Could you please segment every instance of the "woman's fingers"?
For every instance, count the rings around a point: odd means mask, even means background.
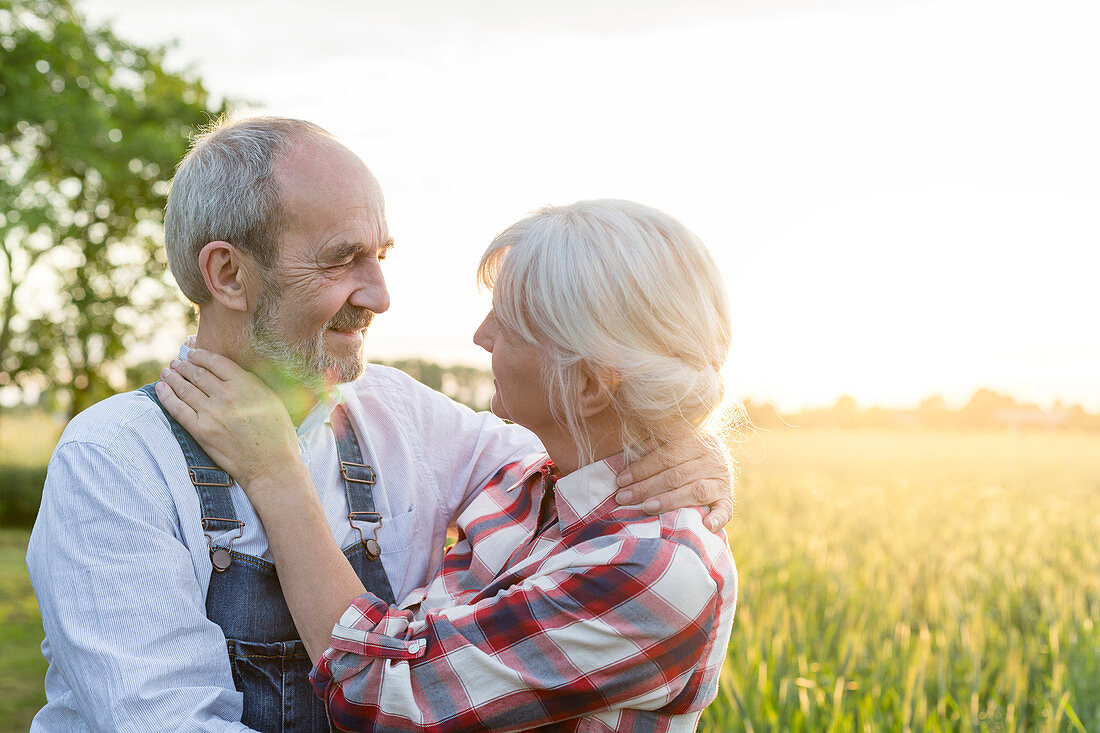
[[[293,461],[301,461],[295,430],[281,401],[258,378],[240,369],[230,361],[210,352],[195,351],[185,360],[178,360],[162,373],[162,384],[156,389],[166,409],[203,447],[212,459],[244,486],[254,480],[285,469]]]
[[[218,400],[220,406],[242,405],[251,410],[273,409],[277,411],[282,409],[282,402],[275,393],[256,376],[238,366],[233,360],[216,353],[200,349],[191,351],[188,361],[196,370],[205,370],[209,377],[207,393]]]
[[[187,404],[193,411],[197,412],[201,410],[209,399],[208,395],[191,381],[183,376],[176,368],[167,368],[161,371],[161,380],[170,387],[176,398]]]
[[[188,360],[176,359],[171,362],[170,369],[177,373],[208,396],[215,396],[222,383],[221,379],[204,367]]]
[[[232,360],[220,354],[202,349],[194,349],[189,353],[188,362],[207,369],[214,376],[221,380],[226,381],[247,373]]]
[[[164,381],[156,382],[155,389],[158,399],[170,415],[186,430],[191,431],[197,422],[197,414],[195,410],[177,396],[170,385]]]

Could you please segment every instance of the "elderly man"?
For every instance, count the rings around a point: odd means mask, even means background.
[[[165,217],[166,244],[174,277],[201,314],[197,335],[180,350],[183,359],[193,345],[224,354],[262,378],[280,394],[297,426],[298,445],[345,556],[368,589],[392,603],[426,582],[440,563],[446,527],[499,467],[540,448],[531,433],[484,413],[476,414],[394,370],[363,364],[363,334],[374,316],[390,306],[380,263],[391,246],[379,184],[360,160],[317,126],[296,120],[257,118],[218,126],[199,139],[176,173]],[[133,730],[330,730],[323,703],[311,692],[307,677],[311,666],[280,591],[262,525],[241,490],[159,406],[151,388],[112,397],[82,413],[69,424],[53,456],[28,554],[28,565],[44,620],[47,704],[31,724],[34,731]],[[681,483],[658,499],[663,505],[720,501],[711,518],[718,526],[729,520],[728,474],[700,445],[650,457],[633,466],[632,502]]]

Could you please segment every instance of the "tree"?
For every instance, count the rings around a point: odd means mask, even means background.
[[[49,386],[72,415],[121,386],[126,355],[134,343],[188,310],[167,275],[165,254],[159,243],[161,216],[171,174],[196,128],[226,109],[224,102],[214,110],[200,81],[164,69],[164,47],[145,48],[122,41],[107,28],[90,28],[68,0],[0,0],[0,386],[35,383]]]
[[[933,395],[922,401],[918,406],[916,411],[919,424],[925,427],[937,429],[946,428],[955,417],[949,410],[945,400],[940,395]]]
[[[961,424],[966,427],[975,428],[985,428],[997,426],[997,413],[1017,407],[1016,403],[1011,397],[987,388],[979,388],[973,394],[966,405],[962,409],[960,415]]]
[[[849,428],[856,427],[860,419],[860,410],[856,401],[852,396],[845,394],[840,396],[831,408],[829,408],[827,417],[828,421],[840,427]]]

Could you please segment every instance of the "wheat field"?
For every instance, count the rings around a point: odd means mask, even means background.
[[[705,713],[701,731],[1100,731],[1100,435],[1065,433],[875,433],[786,430],[758,435],[739,447],[742,469],[737,518],[729,530],[740,579],[739,605],[718,701]]]

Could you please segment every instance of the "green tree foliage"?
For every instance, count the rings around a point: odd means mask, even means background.
[[[143,48],[119,39],[108,28],[90,28],[68,0],[0,0],[0,385],[36,383],[48,386],[72,415],[121,386],[125,356],[132,345],[186,309],[166,271],[166,257],[158,241],[168,181],[194,130],[224,110],[212,108],[201,82],[164,68],[164,48]]]

